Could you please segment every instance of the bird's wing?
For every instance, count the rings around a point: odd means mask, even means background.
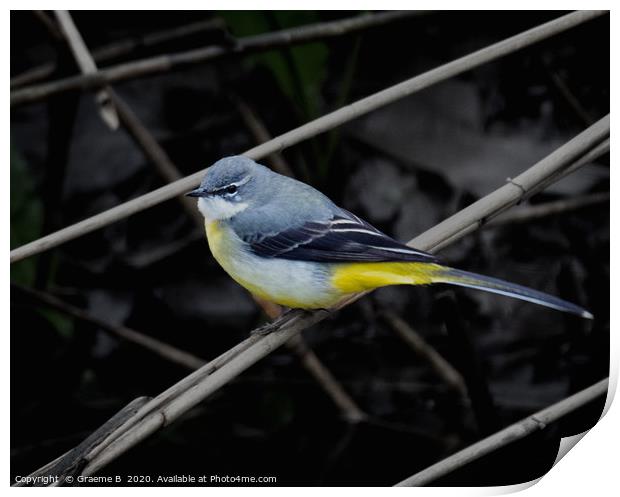
[[[433,262],[437,259],[432,255],[412,248],[389,237],[368,223],[345,210],[340,215],[336,215],[325,221],[310,221],[298,227],[287,229],[276,234],[246,240],[255,254],[265,257],[320,262]]]

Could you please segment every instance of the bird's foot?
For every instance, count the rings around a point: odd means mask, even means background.
[[[311,313],[316,312],[331,314],[331,309],[318,308],[320,309],[309,310],[299,309],[288,309],[275,319],[251,331],[250,334],[262,336],[267,335],[282,328],[283,326],[300,317],[302,317]]]
[[[285,324],[289,322],[294,317],[296,309],[288,309],[272,321],[265,324],[255,329],[250,332],[251,335],[257,335],[262,336],[267,335],[281,328]]]

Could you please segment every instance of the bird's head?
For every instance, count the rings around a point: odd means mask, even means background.
[[[266,190],[260,186],[268,186],[268,180],[269,170],[244,156],[231,156],[219,160],[209,167],[199,187],[185,195],[198,198],[198,208],[205,218],[209,221],[229,219],[250,207],[255,206],[260,200],[260,193]]]

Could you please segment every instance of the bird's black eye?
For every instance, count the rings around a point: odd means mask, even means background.
[[[225,192],[228,194],[233,194],[237,192],[238,188],[236,185],[231,185],[227,187],[226,186]]]

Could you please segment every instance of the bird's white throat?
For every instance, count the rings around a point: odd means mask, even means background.
[[[198,208],[207,221],[216,221],[228,219],[245,210],[248,206],[248,204],[243,202],[232,202],[220,197],[200,197],[197,202]]]

